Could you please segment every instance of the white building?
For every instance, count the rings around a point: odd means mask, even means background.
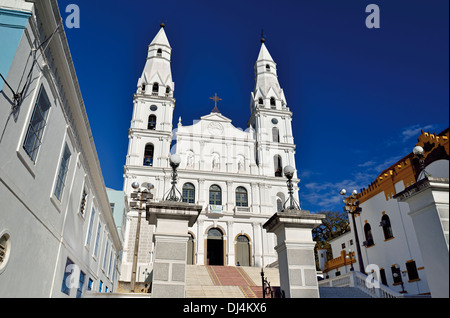
[[[1,0],[0,5],[0,71],[6,82],[0,82],[0,124],[1,128],[0,143],[0,298],[11,297],[82,297],[87,290],[107,292],[116,290],[118,277],[118,256],[122,247],[111,211],[96,151],[64,31],[58,7],[56,0],[29,1],[21,0]],[[15,96],[10,88],[18,88],[24,94]]]
[[[124,191],[129,195],[133,190],[131,186],[133,182],[150,182],[155,185],[154,194],[156,200],[164,200],[171,185],[171,170],[169,162],[173,137],[176,137],[176,144],[171,151],[180,155],[182,160],[178,172],[178,188],[185,202],[198,204],[204,207],[198,221],[189,231],[191,238],[189,245],[190,253],[188,262],[194,264],[259,266],[267,266],[277,261],[274,235],[266,233],[262,226],[277,210],[281,210],[287,198],[286,179],[281,171],[288,165],[295,167],[295,146],[292,134],[292,113],[289,109],[277,76],[277,66],[268,51],[263,40],[255,67],[256,82],[251,101],[248,128],[244,131],[232,125],[232,120],[224,116],[217,107],[192,125],[186,127],[179,118],[177,129],[173,130],[174,95],[175,87],[171,72],[171,49],[163,25],[148,48],[148,57],[141,77],[138,81],[129,136],[129,146],[124,173]],[[141,228],[138,261],[138,281],[143,281],[148,276],[140,274],[151,272],[153,228],[144,221]],[[121,280],[130,281],[138,212],[131,212],[128,216]],[[298,201],[298,187],[294,194]],[[299,182],[295,174],[294,185]]]
[[[427,276],[431,275],[427,269],[416,230],[414,226],[409,205],[405,202],[399,201],[394,197],[423,178],[418,158],[414,154],[410,153],[381,173],[366,189],[362,189],[357,196],[362,211],[355,216],[356,229],[358,234],[364,271],[370,264],[370,272],[374,269],[379,269],[379,273],[375,270],[375,275],[381,283],[398,292],[406,291],[409,295],[430,294],[430,290]],[[431,234],[447,241],[447,252],[434,259],[435,263],[448,264],[448,189],[449,167],[449,132],[448,128],[439,134],[424,132],[419,136],[417,145],[423,147],[425,159],[424,163],[426,173],[434,177],[441,178],[447,183],[447,201],[435,197],[433,202],[423,202],[424,206],[441,205],[443,210],[441,217],[443,221],[441,232]],[[338,260],[339,246],[333,245],[333,259],[328,262],[328,278],[336,277],[336,270],[343,274],[342,262]],[[354,224],[350,221],[352,236],[355,243],[354,235],[355,231]],[[354,269],[359,271],[359,261],[354,264]],[[351,251],[357,252],[356,245]]]

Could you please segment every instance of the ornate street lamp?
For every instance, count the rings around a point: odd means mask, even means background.
[[[171,201],[178,202],[182,201],[182,195],[178,189],[176,187],[178,174],[177,173],[177,169],[181,163],[181,159],[179,155],[175,154],[170,157],[169,161],[172,168],[172,180],[171,182],[172,186],[168,194],[165,199],[165,201]],[[179,196],[177,194],[178,192]]]
[[[420,176],[423,174],[426,177],[430,176],[429,175],[425,170],[424,150],[421,146],[420,146],[416,146],[413,150],[413,154],[419,159],[420,169],[419,176],[418,174],[417,180],[420,180]]]
[[[283,208],[283,212],[287,210],[301,210],[301,209],[297,201],[295,200],[294,195],[292,179],[294,175],[296,169],[291,166],[286,166],[284,169],[284,173],[287,179],[288,179],[287,184],[288,189],[289,197],[284,204]]]
[[[344,211],[350,214],[351,214],[352,218],[353,225],[358,255],[359,266],[360,270],[361,273],[365,273],[364,265],[363,263],[361,250],[359,240],[356,224],[355,219],[355,214],[360,214],[362,210],[359,206],[359,201],[357,198],[357,193],[358,193],[355,189],[352,193],[352,195],[347,198],[344,199],[343,202],[345,204]],[[340,192],[341,195],[344,196],[348,193],[347,192],[344,188]]]
[[[141,211],[146,209],[143,206],[146,201],[152,198],[150,191],[154,188],[153,184],[145,182],[142,185],[143,189],[141,190],[140,184],[137,182],[133,182],[132,187],[136,192],[131,193],[131,200],[130,205],[132,209],[138,209],[138,217],[136,233],[134,253],[133,255],[132,274],[130,291],[135,292],[136,275],[137,269],[137,265],[139,249],[140,232],[141,224]]]

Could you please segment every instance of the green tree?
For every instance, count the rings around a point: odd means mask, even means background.
[[[349,231],[350,231],[350,226],[347,213],[345,212],[326,211],[320,213],[326,216],[323,220],[321,225],[318,226],[312,230],[313,240],[316,241],[315,250],[316,262],[316,266],[318,269],[317,249],[328,249],[327,256],[329,261],[332,257],[331,244],[330,246],[329,241]]]

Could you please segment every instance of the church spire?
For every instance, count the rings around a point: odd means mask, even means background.
[[[174,84],[172,80],[171,63],[171,56],[172,50],[165,31],[165,24],[161,23],[159,32],[156,35],[148,47],[148,54],[146,63],[141,77],[138,82],[138,88],[137,86],[138,93],[142,93],[144,94],[169,97],[173,96]]]
[[[255,66],[255,88],[252,94],[252,109],[264,106],[270,108],[276,108],[280,109],[286,105],[284,93],[279,84],[277,72],[277,65],[274,61],[266,46],[264,37],[262,35],[261,42],[261,47]]]

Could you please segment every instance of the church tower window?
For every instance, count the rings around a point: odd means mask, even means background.
[[[261,98],[259,98],[258,103],[259,105],[263,105],[264,103],[263,99]]]
[[[145,148],[144,159],[143,165],[146,166],[153,166],[154,147],[152,144],[147,144]]]
[[[194,185],[190,183],[185,183],[182,189],[182,196],[183,202],[187,203],[191,203],[191,204],[195,203],[195,187]]]
[[[156,93],[156,96],[159,92],[159,85],[158,83],[154,83],[153,85],[152,92],[155,96]]]
[[[167,86],[166,89],[166,94],[170,94],[171,93],[171,89],[170,86]]]
[[[283,171],[282,164],[282,159],[280,155],[276,155],[274,158],[275,176],[278,177],[282,177],[282,169]]]
[[[144,82],[141,86],[141,91],[144,95],[146,89],[146,85]]]
[[[280,140],[279,129],[275,127],[273,129],[273,142],[278,142],[279,144]]]
[[[270,100],[270,104],[272,109],[275,109],[276,107],[276,102],[275,98],[272,97]]]
[[[243,187],[238,187],[236,190],[236,206],[241,207],[248,207],[248,197],[247,190]]]
[[[157,56],[160,57],[162,56],[162,49],[158,49],[157,52]]]
[[[212,205],[222,205],[222,191],[220,187],[216,185],[214,185],[210,187],[209,194],[209,204]]]
[[[155,115],[151,115],[149,116],[148,125],[148,129],[151,130],[156,130],[156,125],[157,119]]]
[[[266,71],[269,72],[271,71],[271,68],[269,64],[267,64],[266,67]]]

